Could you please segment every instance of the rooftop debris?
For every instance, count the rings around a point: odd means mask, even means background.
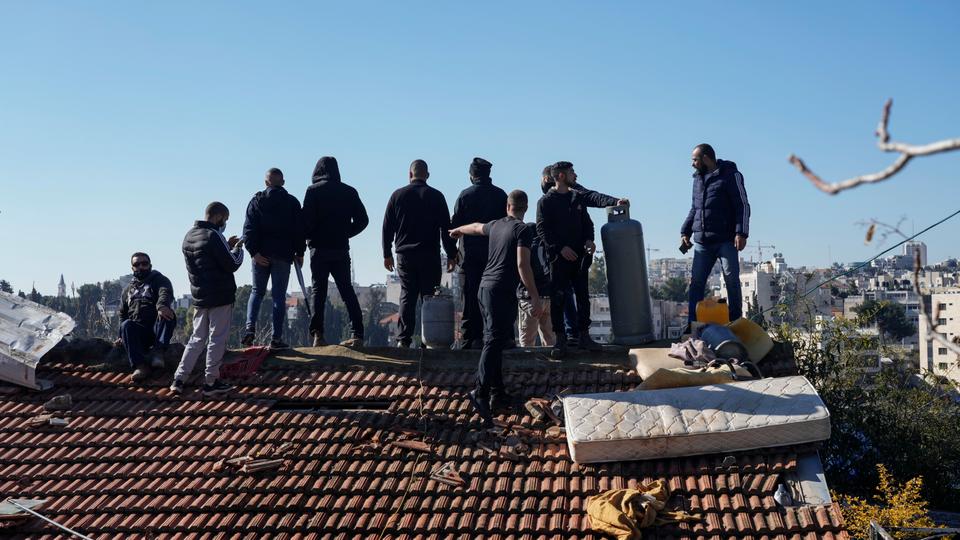
[[[73,406],[72,396],[69,394],[64,394],[53,397],[43,405],[45,411],[63,411],[68,410]]]
[[[11,293],[0,292],[0,379],[41,391],[52,386],[49,382],[36,379],[35,370],[40,358],[72,331],[76,323],[71,317]]]
[[[280,469],[285,465],[286,461],[284,457],[291,453],[294,445],[290,442],[286,442],[275,448],[268,446],[267,448],[255,453],[217,461],[213,466],[213,472],[219,472],[225,470],[231,470],[240,472],[246,474],[251,474],[268,470]]]
[[[430,472],[430,478],[447,485],[456,487],[465,485],[465,481],[456,469],[452,462],[448,462],[435,468]]]

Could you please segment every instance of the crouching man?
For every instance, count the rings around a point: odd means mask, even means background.
[[[115,345],[125,347],[130,365],[133,370],[132,379],[133,383],[141,383],[147,378],[150,368],[160,369],[164,367],[164,354],[169,344],[176,326],[176,314],[171,308],[173,292],[170,280],[158,271],[152,269],[150,257],[146,253],[138,252],[131,256],[133,279],[122,293],[119,316],[120,320],[120,335]],[[150,352],[149,361],[146,355]]]
[[[527,196],[523,191],[515,190],[508,195],[506,217],[485,224],[475,223],[460,226],[450,231],[450,237],[457,238],[466,235],[482,235],[488,237],[488,259],[480,281],[479,296],[480,309],[483,319],[483,345],[478,370],[476,388],[468,394],[470,401],[479,414],[486,429],[493,426],[492,412],[515,403],[514,398],[507,394],[502,376],[502,352],[506,344],[513,339],[517,316],[517,292],[518,282],[522,282],[530,297],[531,314],[538,318],[543,309],[530,261],[533,238],[532,230],[522,221],[528,206]]]
[[[171,392],[178,395],[184,391],[184,385],[201,354],[206,351],[205,375],[202,392],[204,397],[219,397],[233,389],[219,379],[219,368],[227,343],[237,287],[233,275],[243,262],[242,240],[232,235],[228,240],[223,234],[229,215],[228,207],[219,202],[213,202],[206,207],[205,220],[197,221],[185,236],[182,247],[196,309],[193,321],[193,332],[185,348],[170,388]]]

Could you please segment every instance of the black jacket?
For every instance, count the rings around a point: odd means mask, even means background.
[[[182,247],[195,306],[201,308],[212,308],[235,303],[236,286],[233,274],[243,263],[243,251],[237,248],[231,251],[224,236],[208,221],[197,221],[185,236]]]
[[[455,202],[451,223],[453,228],[472,223],[486,223],[506,217],[507,194],[500,188],[492,184],[492,180],[488,178],[472,179],[473,185],[463,190]],[[487,263],[488,251],[488,239],[481,236],[468,236],[463,236],[463,251],[462,266],[482,271]]]
[[[256,193],[248,205],[243,230],[243,235],[246,248],[251,255],[260,254],[268,258],[273,257],[290,262],[296,256],[302,256],[304,252],[303,226],[300,203],[282,187],[269,187],[263,191]]]
[[[539,200],[537,207],[537,219],[536,224],[537,234],[545,246],[550,263],[558,258],[563,247],[568,247],[575,251],[579,256],[583,256],[585,252],[585,241],[594,239],[595,232],[593,223],[588,216],[586,205],[581,195],[575,191],[571,190],[566,194],[561,194],[553,188]]]
[[[422,180],[416,180],[394,192],[388,202],[384,217],[382,231],[382,244],[384,258],[392,257],[391,246],[395,243],[397,253],[411,254],[416,253],[435,254],[441,242],[448,258],[456,257],[457,249],[456,241],[449,236],[450,222],[449,211],[443,193],[429,186]]]
[[[173,291],[171,281],[157,270],[152,270],[143,281],[135,277],[122,293],[119,315],[120,321],[132,320],[149,328],[153,327],[156,322],[158,314],[158,308],[162,306],[170,307],[173,300]]]
[[[349,239],[357,235],[367,227],[370,219],[356,189],[342,182],[336,158],[323,156],[317,163],[313,173],[312,185],[307,188],[304,198],[303,217],[307,245],[312,249],[312,256],[337,259],[349,256]]]
[[[551,296],[548,275],[549,261],[547,256],[545,247],[540,237],[536,233],[536,223],[526,223],[527,226],[533,235],[533,241],[530,249],[531,255],[530,260],[535,282],[539,295],[544,298]],[[519,299],[529,299],[529,293],[521,280],[518,286],[517,295]]]
[[[599,192],[588,189],[581,184],[579,182],[570,188],[579,194],[582,200],[587,207],[598,208],[603,208],[611,206],[616,206],[619,199]]]
[[[738,171],[735,162],[717,159],[718,169],[704,176],[694,172],[692,200],[691,208],[681,228],[681,235],[693,236],[696,241],[702,243],[725,242],[732,241],[736,235],[749,236],[750,207],[745,188],[742,174]]]

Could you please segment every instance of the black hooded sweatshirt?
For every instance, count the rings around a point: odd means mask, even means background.
[[[156,322],[158,315],[157,309],[161,306],[170,307],[173,300],[173,291],[171,281],[157,270],[151,270],[149,274],[142,280],[135,276],[131,282],[124,290],[122,294],[119,315],[120,322],[131,320],[152,329]]]
[[[382,244],[384,258],[392,258],[391,246],[396,243],[396,252],[410,255],[423,254],[435,254],[441,242],[449,259],[457,255],[457,245],[455,240],[449,236],[450,222],[449,210],[445,198],[441,192],[427,185],[426,180],[413,180],[408,185],[398,189],[394,192],[388,202],[384,217],[382,229]]]
[[[316,164],[312,178],[312,185],[307,188],[304,198],[303,215],[307,245],[312,249],[312,256],[339,259],[349,256],[349,239],[359,234],[368,226],[369,218],[356,189],[342,182],[337,161],[332,157],[322,157]]]
[[[488,178],[471,178],[472,185],[461,192],[455,203],[451,223],[452,228],[473,223],[488,223],[506,217],[507,194],[500,188],[492,184],[492,179]],[[482,272],[487,263],[489,243],[487,237],[464,235],[463,240],[463,250],[462,267],[471,268]]]

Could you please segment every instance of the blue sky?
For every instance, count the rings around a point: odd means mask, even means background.
[[[895,98],[890,129],[894,139],[918,143],[958,136],[960,63],[955,23],[960,11],[957,2],[738,2],[726,3],[502,2],[266,3],[240,2],[0,2],[0,244],[3,248],[0,276],[21,289],[53,293],[60,274],[79,285],[127,274],[132,251],[147,251],[181,294],[188,292],[180,245],[185,232],[210,200],[221,200],[233,210],[227,233],[240,233],[243,211],[270,166],[284,170],[289,191],[301,199],[316,160],[323,155],[337,156],[345,180],[360,190],[372,223],[352,244],[357,277],[361,284],[385,280],[379,245],[382,213],[390,193],[405,183],[409,161],[421,157],[431,164],[431,182],[452,202],[468,183],[467,166],[475,155],[492,160],[494,182],[506,189],[536,190],[541,166],[562,159],[574,162],[584,185],[629,198],[655,256],[677,256],[678,229],[689,206],[691,146],[706,141],[743,170],[753,210],[751,243],[773,244],[795,265],[861,260],[879,250],[865,245],[858,219],[907,220],[919,229],[960,207],[959,153],[917,159],[894,180],[831,197],[816,190],[785,161],[793,151],[829,180],[881,169],[894,158],[877,151],[873,134],[885,98]],[[923,236],[932,261],[956,255],[958,220]],[[250,283],[248,262],[238,273],[239,283]]]

